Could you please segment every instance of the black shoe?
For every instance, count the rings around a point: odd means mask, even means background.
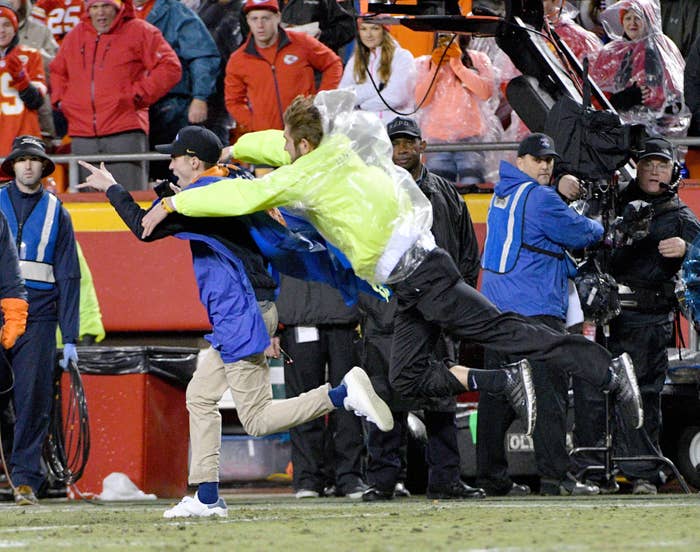
[[[525,426],[525,434],[529,436],[534,430],[536,419],[536,401],[530,364],[525,358],[515,363],[507,364],[503,367],[506,378],[506,384],[503,392],[516,414],[523,422]]]
[[[394,499],[394,492],[381,490],[374,486],[370,486],[362,495],[362,501],[365,502],[386,501]]]
[[[525,485],[521,485],[514,482],[510,482],[510,486],[505,485],[498,486],[489,484],[485,482],[477,481],[477,484],[480,484],[488,497],[501,496],[509,496],[514,497],[531,495],[531,490],[529,486]]]
[[[529,486],[524,484],[518,484],[514,482],[511,488],[504,496],[515,497],[527,496],[531,494],[531,490]]]
[[[428,487],[426,495],[428,499],[478,499],[485,498],[486,495],[483,489],[470,487],[461,481],[455,481],[450,484],[442,486],[438,486]]]
[[[586,480],[585,483],[587,485],[594,485],[599,487],[600,493],[602,495],[613,494],[617,493],[621,489],[615,478],[613,478],[609,480],[600,481]]]
[[[394,496],[397,498],[410,498],[411,494],[402,481],[396,483],[394,490]]]
[[[336,493],[336,496],[343,496],[354,500],[358,500],[363,498],[364,492],[368,490],[368,486],[365,483],[361,482],[352,488],[344,489],[340,494]]]
[[[608,389],[613,393],[627,424],[637,429],[641,428],[643,424],[643,411],[640,393],[632,361],[627,353],[624,353],[618,357],[613,359],[611,363],[610,369],[612,373],[611,379]]]
[[[540,494],[544,496],[583,496],[596,495],[600,494],[600,490],[598,486],[589,482],[583,483],[579,481],[571,474],[567,473],[561,481],[545,478],[541,478]]]

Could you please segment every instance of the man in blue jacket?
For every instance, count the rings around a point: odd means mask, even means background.
[[[28,292],[29,314],[26,332],[7,353],[15,377],[14,398],[16,417],[13,451],[10,459],[11,477],[16,489],[14,493],[16,503],[28,505],[37,503],[36,493],[44,480],[41,459],[44,441],[48,431],[53,397],[53,379],[56,351],[56,325],[60,326],[64,343],[62,366],[66,367],[69,360],[77,361],[76,343],[79,327],[80,272],[72,223],[68,213],[56,197],[43,189],[40,179],[53,173],[54,165],[46,154],[42,140],[37,137],[25,135],[15,139],[12,151],[1,165],[4,173],[14,176],[14,180],[0,191],[0,209],[7,219],[18,251],[21,272]]]
[[[261,225],[280,215],[276,210],[257,213],[248,217],[229,217],[210,219],[199,219],[171,213],[157,231],[143,239],[141,221],[152,209],[164,209],[162,201],[156,201],[148,211],[141,208],[107,170],[79,161],[91,174],[81,187],[90,187],[106,192],[111,203],[125,223],[140,240],[149,241],[172,236],[189,241],[201,302],[205,305],[213,332],[204,337],[212,346],[200,352],[196,370],[186,392],[187,407],[190,415],[191,453],[189,483],[199,487],[194,497],[184,497],[180,503],[164,512],[165,518],[227,516],[228,508],[218,492],[221,421],[218,404],[226,389],[230,388],[243,427],[251,435],[259,436],[284,430],[323,416],[341,407],[367,417],[385,431],[394,426],[389,409],[375,393],[365,372],[358,366],[349,371],[339,386],[322,385],[291,399],[273,400],[268,366],[264,354],[277,327],[278,317],[274,302],[275,284],[266,272],[266,260],[251,236],[247,225],[251,218],[263,219]],[[217,165],[222,146],[215,133],[201,127],[189,126],[181,130],[172,144],[157,146],[158,151],[171,154],[170,167],[182,188],[205,186],[225,178],[247,178],[242,170]],[[256,185],[253,181],[244,180],[245,185]]]
[[[565,249],[580,249],[598,242],[604,233],[602,225],[571,210],[550,184],[555,159],[559,157],[554,149],[552,138],[536,132],[524,138],[519,145],[516,166],[501,161],[500,179],[496,184],[487,219],[487,233],[483,256],[482,292],[501,310],[517,312],[564,333],[569,297],[569,279],[575,275],[575,267]],[[531,361],[534,385],[538,399],[538,419],[533,436],[542,494],[598,494],[597,486],[580,484],[568,471],[569,464],[566,446],[566,405],[569,375],[559,367],[546,362]],[[513,410],[497,396],[482,392],[480,396],[477,436],[477,482],[491,495],[509,494],[515,486],[508,476],[503,437],[514,418]],[[496,366],[503,358],[487,350],[487,363]],[[570,180],[575,178],[566,174],[562,179]]]
[[[204,124],[208,117],[207,100],[215,91],[217,78],[221,70],[219,51],[210,33],[198,15],[178,0],[157,0],[153,3],[146,0],[134,0],[134,10],[136,17],[145,20],[159,29],[180,60],[182,67],[181,81],[149,109],[150,130],[149,135],[150,146],[172,142],[179,130],[188,125]],[[164,162],[151,163],[150,178],[166,178],[168,174],[167,166]]]

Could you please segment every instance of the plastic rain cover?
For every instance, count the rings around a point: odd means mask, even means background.
[[[601,50],[591,70],[591,76],[604,92],[614,94],[638,86],[645,95],[640,102],[628,108],[619,109],[623,122],[644,124],[652,135],[680,136],[685,134],[690,120],[689,113],[683,102],[683,76],[685,63],[678,49],[672,41],[662,33],[659,0],[621,0],[606,9],[600,16],[604,27],[612,40]],[[622,21],[630,9],[642,19],[642,27],[632,40],[625,32]]]

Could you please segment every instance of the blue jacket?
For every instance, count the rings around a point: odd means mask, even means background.
[[[527,316],[548,315],[565,320],[568,303],[568,278],[575,276],[575,267],[566,254],[566,249],[579,249],[596,243],[603,236],[603,228],[600,224],[581,215],[570,209],[553,188],[541,185],[509,163],[500,162],[500,181],[496,184],[487,220],[487,234],[482,261],[482,293],[503,311],[513,311]]]
[[[27,285],[29,308],[28,322],[39,321],[58,321],[65,343],[75,343],[78,337],[79,325],[80,271],[78,260],[74,232],[69,214],[60,203],[54,215],[58,218],[58,225],[51,225],[55,230],[55,235],[50,239],[53,243],[49,246],[52,250],[50,257],[43,260],[51,264],[54,283],[50,285]],[[16,244],[21,265],[23,259],[35,260],[37,256],[34,247],[25,237],[40,232],[30,230],[27,226],[44,224],[44,217],[30,217],[35,209],[42,209],[42,205],[46,205],[47,191],[43,190],[33,194],[22,193],[17,187],[16,182],[12,181],[2,192],[3,199],[0,203]],[[21,226],[21,236],[18,230]]]
[[[177,0],[157,0],[145,21],[157,27],[178,56],[182,66],[182,77],[179,83],[172,88],[166,96],[173,95],[180,95],[205,100],[214,92],[218,74],[220,70],[220,58],[218,49],[211,35],[199,17],[190,9]]]
[[[177,213],[170,214],[145,241],[152,241],[170,236],[189,241],[193,258],[193,265],[201,302],[206,308],[212,332],[205,337],[221,355],[224,362],[229,363],[263,351],[269,343],[269,337],[256,300],[272,299],[270,277],[259,273],[264,269],[261,260],[269,261],[280,271],[295,277],[325,282],[339,288],[346,302],[356,301],[358,291],[373,292],[367,283],[356,278],[345,258],[329,246],[302,220],[287,214],[289,228],[284,228],[263,211],[240,217],[208,218],[190,218]],[[120,185],[113,185],[106,191],[110,202],[136,237],[143,240],[141,222],[146,213]],[[202,175],[190,187],[204,186],[220,180],[222,176]]]

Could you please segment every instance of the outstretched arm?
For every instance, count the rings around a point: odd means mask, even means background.
[[[155,203],[149,210],[143,209],[123,187],[116,182],[113,176],[105,167],[103,162],[99,168],[79,159],[78,163],[90,172],[84,183],[78,185],[78,189],[91,188],[106,193],[110,202],[121,218],[136,237],[143,241],[154,241],[174,234],[180,231],[186,230],[182,216],[172,217],[164,224],[159,226],[158,230],[147,236],[143,236],[142,220],[152,211],[169,214],[163,210],[160,202]]]

